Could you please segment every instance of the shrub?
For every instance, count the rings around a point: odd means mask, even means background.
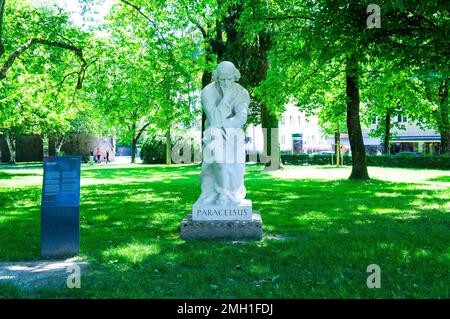
[[[144,164],[166,164],[166,138],[164,133],[154,133],[146,138],[143,144],[141,151],[140,156]],[[193,138],[190,134],[186,134],[186,132],[178,132],[172,131],[171,138],[171,150],[177,143],[181,143],[191,146],[191,161],[193,161],[194,155],[194,148],[195,142]]]
[[[319,154],[321,155],[315,154],[282,154],[281,156],[283,164],[288,165],[327,165],[335,163],[335,159],[334,154],[332,160],[332,154]],[[344,165],[351,165],[351,156],[343,155]]]
[[[382,155],[378,156],[372,155],[367,155],[367,162],[368,166],[389,167],[419,168],[436,169],[450,169],[450,156],[446,155],[427,155],[423,156],[401,155]]]
[[[419,168],[436,169],[450,169],[450,155],[427,155],[423,156],[401,155],[367,155],[367,166],[388,167]],[[331,154],[316,155],[308,154],[282,154],[281,156],[283,165],[327,165],[331,164]],[[351,156],[345,155],[343,157],[344,165],[351,165]],[[335,158],[333,158],[333,162],[335,162]]]
[[[166,163],[166,153],[165,136],[162,134],[154,134],[147,137],[141,149],[140,156],[144,164],[161,164]]]

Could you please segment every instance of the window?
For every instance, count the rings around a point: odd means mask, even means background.
[[[372,124],[378,124],[378,120],[379,120],[378,116],[377,116],[373,119]]]
[[[294,124],[293,117],[294,116],[290,116],[290,125],[293,125]]]
[[[406,115],[402,115],[402,114],[400,111],[397,116],[397,122],[400,123],[407,123],[408,119],[408,116]]]
[[[282,135],[281,138],[281,144],[285,144],[286,140],[285,142],[285,135]]]
[[[301,116],[298,116],[298,124],[300,127],[301,123]]]
[[[281,123],[281,125],[285,125],[285,116],[282,116]]]

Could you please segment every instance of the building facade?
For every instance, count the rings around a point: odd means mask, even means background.
[[[438,153],[440,148],[440,135],[435,130],[429,129],[422,129],[406,115],[399,114],[393,118],[391,124],[399,124],[405,129],[402,129],[395,127],[391,129],[391,138],[390,153],[395,154],[402,152],[412,152],[428,154],[431,153]],[[369,136],[370,132],[376,128],[379,119],[377,117],[368,128],[363,128],[364,142],[369,153],[378,153],[382,152],[382,147],[383,141],[379,138],[373,138]]]
[[[324,151],[331,151],[331,146],[320,128],[317,116],[308,116],[303,112],[299,111],[299,108],[293,104],[287,104],[285,110],[279,123],[279,139],[281,152],[288,153],[314,153]],[[247,128],[246,132],[247,140],[247,151],[253,153],[262,152],[264,148],[264,138],[262,126],[250,124]]]
[[[318,117],[314,115],[308,116],[293,104],[287,104],[285,110],[279,123],[279,139],[281,152],[288,153],[305,153],[334,152],[334,136],[328,136],[320,129]],[[392,119],[392,124],[399,123],[403,129],[396,127],[391,128],[391,153],[396,154],[402,152],[431,153],[435,153],[439,152],[440,144],[440,136],[435,130],[429,129],[423,129],[404,115],[399,114]],[[250,124],[246,130],[247,142],[247,151],[251,153],[262,152],[264,144],[263,131],[260,125],[256,125]],[[378,123],[378,119],[375,119],[369,127],[362,126],[363,138],[367,153],[372,154],[381,154],[383,151],[383,140],[379,137],[371,137],[369,132],[374,131]],[[341,149],[343,153],[350,154],[350,143],[347,133],[341,133]]]
[[[318,116],[314,115],[308,115],[300,110],[294,103],[290,103],[285,106],[285,110],[279,123],[279,139],[281,153],[318,153],[323,152],[334,153],[335,137],[324,133],[320,127]],[[392,124],[399,123],[404,129],[393,127],[391,130],[391,154],[402,152],[433,153],[439,152],[440,144],[440,135],[435,131],[431,129],[423,129],[406,116],[399,114],[392,119]],[[246,149],[247,153],[262,153],[264,149],[264,132],[261,125],[248,124],[245,131],[246,137]],[[368,154],[382,154],[383,150],[383,138],[370,136],[370,132],[376,129],[379,119],[375,119],[370,126],[362,126],[363,139]],[[351,155],[350,143],[347,133],[341,133],[341,153]],[[192,133],[196,140],[201,141],[201,118],[197,118]]]

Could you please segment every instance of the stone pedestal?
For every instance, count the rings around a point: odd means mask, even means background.
[[[235,239],[247,239],[262,240],[262,222],[260,212],[253,212],[251,220],[193,220],[191,214],[187,215],[185,219],[180,222],[181,239],[216,239],[220,238]]]

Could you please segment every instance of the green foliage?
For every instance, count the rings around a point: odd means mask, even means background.
[[[342,0],[332,1],[282,0],[278,1],[248,1],[241,19],[241,27],[253,34],[270,29],[272,46],[269,54],[270,68],[266,78],[256,90],[269,101],[267,105],[281,112],[285,103],[294,99],[302,110],[309,112],[319,111],[320,124],[326,133],[346,130],[341,124],[345,118],[346,95],[345,70],[346,59],[351,56],[361,68],[355,68],[357,74],[348,74],[356,77],[360,90],[364,121],[371,121],[376,116],[380,117],[379,125],[373,134],[383,136],[383,120],[388,111],[394,113],[398,110],[408,114],[422,126],[427,123],[443,132],[448,131],[449,121],[440,119],[441,114],[448,114],[447,107],[441,107],[441,111],[426,100],[424,86],[420,81],[428,71],[448,75],[448,32],[449,28],[448,7],[441,1],[391,1],[381,4],[381,28],[367,28],[368,14],[366,10],[371,1],[354,1]],[[439,91],[434,87],[433,96]]]
[[[63,136],[70,128],[70,122],[76,118],[78,113],[84,111],[88,107],[80,97],[80,93],[73,89],[78,81],[79,59],[72,51],[57,47],[38,45],[34,45],[20,55],[20,59],[15,60],[5,79],[0,81],[0,131],[13,128],[23,134],[31,133],[43,136],[54,135]],[[81,47],[88,45],[91,36],[69,23],[69,14],[56,7],[45,7],[35,4],[30,1],[7,1],[3,24],[3,32],[6,54],[0,58],[0,63],[4,63],[9,54],[32,38],[42,38],[46,40],[62,42]]]
[[[375,116],[384,119],[387,112],[403,111],[421,126],[437,129],[441,134],[449,131],[448,102],[442,98],[443,85],[448,86],[448,9],[442,1],[392,1],[382,4],[382,28],[367,29],[367,6],[371,1],[329,1],[287,0],[274,1],[212,0],[150,0],[116,1],[104,24],[86,32],[86,28],[72,25],[67,12],[55,6],[42,6],[35,1],[8,0],[2,28],[6,54],[0,57],[0,63],[4,63],[8,55],[32,37],[73,44],[83,49],[89,61],[83,91],[74,91],[80,63],[74,53],[61,48],[36,45],[25,51],[15,62],[6,79],[0,81],[0,131],[49,135],[61,141],[77,131],[86,131],[89,125],[81,125],[80,118],[94,124],[89,127],[91,132],[106,131],[117,136],[118,141],[135,145],[150,127],[166,132],[176,127],[189,127],[200,113],[198,93],[201,87],[201,77],[213,69],[217,61],[230,58],[242,72],[241,83],[248,88],[252,96],[249,120],[274,127],[286,103],[293,102],[309,114],[317,114],[323,131],[328,134],[346,130],[345,62],[349,55],[355,56],[360,65],[359,74],[362,118],[368,125]],[[81,0],[84,14],[103,0]],[[382,119],[373,134],[382,137],[384,123]],[[403,127],[394,122],[392,126]]]
[[[181,9],[186,11],[174,2],[166,3],[155,1],[139,2],[130,2],[120,1],[120,5],[114,6],[108,17],[108,23],[103,30],[108,32],[108,37],[98,40],[96,50],[100,57],[97,65],[98,73],[89,83],[89,89],[98,110],[108,120],[109,126],[114,127],[119,142],[127,143],[134,147],[150,127],[165,133],[174,126],[189,127],[198,111],[198,98],[194,93],[199,87],[198,70],[203,64],[198,41],[191,32],[192,27],[186,19],[178,19]]]
[[[335,162],[335,156],[330,154],[319,155],[313,154],[282,154],[281,159],[284,165],[331,165],[333,160]],[[351,165],[351,161],[348,156],[344,155],[344,165]]]
[[[150,133],[145,140],[141,149],[140,156],[144,164],[161,164],[166,163],[166,135],[163,133],[157,132]],[[184,145],[191,148],[191,161],[194,162],[194,151],[199,149],[197,143],[195,143],[194,138],[182,130],[172,130],[171,133],[171,150],[177,145]]]
[[[417,68],[399,69],[399,60],[387,61],[378,59],[369,59],[371,65],[367,65],[365,71],[367,75],[362,79],[362,106],[363,121],[368,127],[374,119],[378,118],[377,125],[370,133],[371,136],[378,137],[384,137],[385,133],[387,116],[391,119],[390,124],[390,128],[405,129],[405,125],[393,120],[400,112],[402,116],[408,116],[408,122],[419,126],[425,128],[432,111],[432,104],[427,100],[426,93],[426,88],[419,76]]]
[[[162,164],[166,163],[166,138],[164,134],[155,134],[148,136],[146,140],[145,140],[141,149],[140,156],[144,164]]]
[[[433,169],[450,170],[450,156],[446,155],[433,155],[421,156],[399,155],[383,155],[379,156],[373,155],[367,155],[367,161],[369,166],[388,167],[397,167],[414,168]]]

